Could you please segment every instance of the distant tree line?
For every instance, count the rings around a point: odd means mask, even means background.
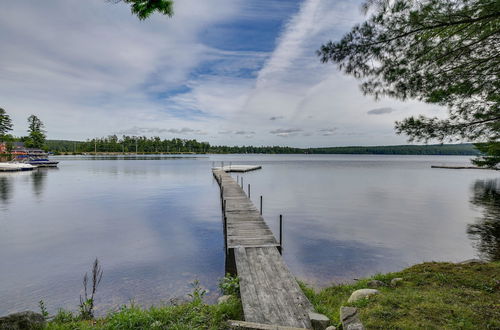
[[[410,145],[388,146],[363,146],[341,147],[319,148],[310,149],[316,154],[379,154],[418,155],[479,155],[482,153],[472,144],[439,144],[435,145]]]
[[[58,153],[89,153],[98,152],[135,153],[177,153],[182,152],[228,154],[246,153],[263,154],[392,154],[415,155],[481,155],[480,151],[471,144],[413,145],[387,146],[363,146],[341,147],[307,148],[298,148],[283,146],[213,146],[206,142],[199,142],[194,139],[163,139],[159,137],[131,136],[121,136],[111,135],[107,137],[91,139],[84,142],[78,141],[56,140],[46,140],[46,146],[50,151]]]
[[[210,144],[207,142],[199,142],[193,139],[181,139],[177,138],[169,139],[162,139],[158,137],[132,136],[123,136],[120,138],[114,134],[107,137],[90,139],[84,142],[80,141],[54,140],[47,140],[47,146],[51,152],[64,152],[85,153],[102,152],[131,153],[129,152],[148,153],[173,153],[182,152],[205,153],[210,152]]]

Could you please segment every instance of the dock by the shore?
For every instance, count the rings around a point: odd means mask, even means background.
[[[312,328],[310,315],[313,311],[313,307],[303,293],[298,284],[286,265],[278,249],[280,245],[267,225],[260,213],[236,181],[225,171],[221,169],[213,169],[213,174],[220,186],[223,212],[227,257],[233,258],[237,274],[240,280],[240,289],[245,321],[258,324],[307,329]]]

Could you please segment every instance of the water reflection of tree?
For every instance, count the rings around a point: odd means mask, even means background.
[[[46,169],[40,168],[39,169],[35,169],[32,173],[33,190],[36,196],[40,196],[42,194],[45,182],[45,180],[47,173]]]
[[[9,178],[1,175],[0,180],[0,199],[3,203],[7,203],[10,198],[11,198],[12,192],[12,185]]]
[[[476,181],[473,187],[473,195],[471,202],[473,205],[482,208],[482,216],[476,223],[468,225],[467,232],[470,238],[475,241],[475,246],[481,257],[491,260],[500,260],[500,179],[492,179],[490,180],[480,180]]]

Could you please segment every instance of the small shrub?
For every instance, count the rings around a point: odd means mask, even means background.
[[[202,302],[204,296],[206,295],[207,291],[201,287],[200,283],[198,279],[195,279],[191,285],[193,288],[193,289],[192,293],[188,294],[189,297],[191,297],[193,302]]]
[[[93,264],[92,273],[92,289],[89,297],[87,290],[88,280],[88,276],[86,272],[83,279],[84,293],[84,298],[80,295],[80,303],[79,307],[80,311],[80,317],[86,320],[94,318],[94,297],[98,286],[102,278],[103,272],[101,267],[97,258],[96,258]]]
[[[45,304],[43,300],[40,300],[39,303],[40,312],[43,317],[47,320],[49,318],[49,314],[46,308]]]
[[[78,317],[74,317],[76,316],[70,311],[65,310],[61,308],[62,309],[59,309],[57,313],[52,320],[53,322],[58,323],[68,323],[73,322],[78,320]]]
[[[230,295],[239,296],[239,279],[236,275],[234,277],[229,274],[226,274],[226,276],[222,278],[219,282],[219,287],[223,295]]]

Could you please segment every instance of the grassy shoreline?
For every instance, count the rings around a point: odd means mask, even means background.
[[[318,292],[303,284],[301,286],[317,311],[328,316],[331,320],[331,324],[340,328],[339,312],[340,306],[353,306],[358,308],[361,320],[367,329],[500,329],[500,262],[460,264],[430,262],[412,266],[399,272],[376,275],[370,278],[360,280],[353,284],[346,284],[329,287]],[[230,319],[242,319],[242,309],[240,300],[235,296],[225,302],[215,305],[204,304],[202,297],[195,296],[191,302],[177,306],[152,307],[146,310],[135,306],[122,307],[119,311],[109,313],[106,317],[88,321],[83,321],[67,312],[61,312],[51,321],[47,323],[46,329],[64,330],[69,329],[227,329],[226,321]],[[373,280],[381,281],[383,285],[377,288],[381,293],[352,303],[346,303],[353,290],[368,288],[368,282]],[[390,284],[395,277],[404,279],[396,285]]]
[[[317,293],[306,286],[302,286],[304,291],[318,312],[325,314],[331,319],[333,325],[340,325],[339,310],[341,306],[352,306],[358,308],[360,318],[367,329],[500,329],[500,262],[462,264],[429,262],[415,265],[398,272],[376,275],[370,278],[360,280],[354,284],[334,286],[325,289]],[[368,282],[374,280],[380,281],[386,285],[375,288],[381,292],[376,295],[351,303],[346,302],[352,292],[358,289],[369,288]],[[395,277],[404,279],[395,286],[390,284]]]

